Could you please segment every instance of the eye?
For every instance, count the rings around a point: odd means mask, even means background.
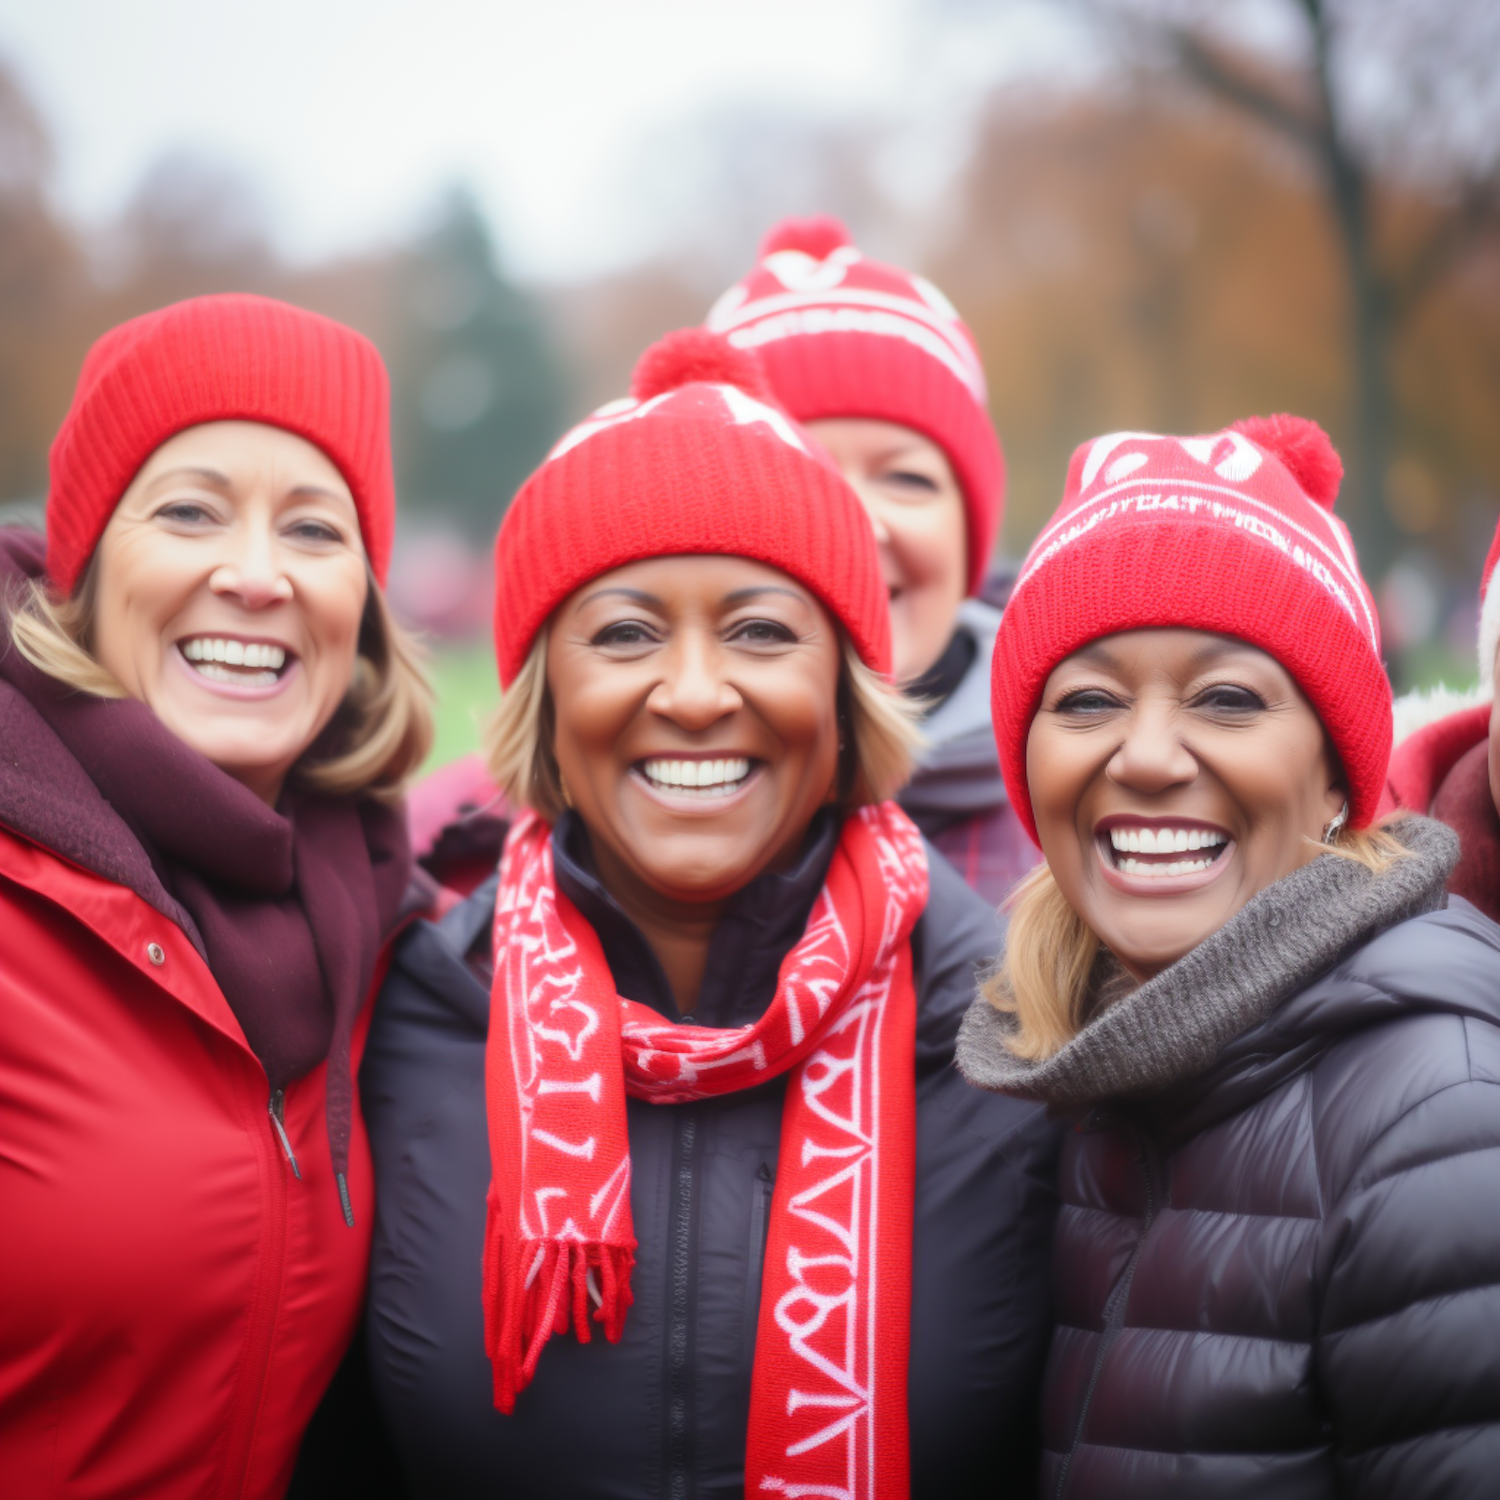
[[[1120,700],[1114,695],[1101,688],[1089,687],[1077,689],[1068,693],[1054,705],[1054,712],[1079,716],[1091,716],[1103,714],[1121,706]]]
[[[742,622],[734,627],[729,636],[729,640],[749,645],[785,644],[796,641],[795,633],[784,624],[773,620],[759,618]]]
[[[881,482],[913,499],[924,498],[938,494],[939,487],[933,478],[917,471],[905,469],[894,469],[883,472],[880,476]]]
[[[326,544],[338,544],[345,541],[345,535],[330,523],[323,521],[309,518],[296,521],[287,528],[285,534],[289,537],[299,541]]]
[[[1233,683],[1219,683],[1207,687],[1194,700],[1192,706],[1215,714],[1241,716],[1263,711],[1267,706],[1264,700],[1251,689]]]
[[[188,500],[175,500],[161,506],[155,514],[156,518],[169,521],[186,526],[194,526],[212,523],[217,518],[209,507],[200,502]]]
[[[650,627],[639,621],[627,620],[613,623],[604,627],[594,635],[589,644],[603,648],[628,648],[649,645],[656,639]]]

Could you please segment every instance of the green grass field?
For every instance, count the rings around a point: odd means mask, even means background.
[[[470,644],[446,644],[433,649],[427,664],[436,699],[436,735],[426,768],[435,769],[478,748],[481,722],[500,699],[492,646],[481,641]]]

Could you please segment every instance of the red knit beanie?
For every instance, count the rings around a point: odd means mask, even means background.
[[[1173,627],[1225,634],[1258,646],[1288,670],[1313,704],[1338,753],[1348,782],[1351,826],[1367,826],[1377,814],[1392,743],[1391,692],[1381,661],[1378,617],[1345,526],[1331,513],[1343,467],[1322,429],[1303,418],[1279,416],[1245,420],[1201,438],[1116,432],[1079,447],[1072,458],[1062,506],[1031,548],[1001,621],[992,666],[992,707],[1003,772],[1012,803],[1035,841],[1036,830],[1026,777],[1027,736],[1049,674],[1065,657],[1096,638],[1131,629]]]
[[[99,338],[85,359],[70,408],[52,446],[46,516],[49,578],[64,593],[71,592],[125,490],[154,451],[173,435],[195,425],[222,420],[247,420],[286,429],[319,447],[338,468],[353,494],[366,552],[377,580],[385,584],[393,536],[395,501],[389,438],[389,386],[383,361],[368,339],[337,322],[280,301],[240,293],[192,298],[125,322]]]
[[[757,349],[778,399],[799,422],[838,417],[878,419],[916,429],[944,451],[960,484],[966,510],[970,593],[978,592],[1000,525],[1005,470],[999,442],[988,415],[985,377],[975,340],[943,293],[920,276],[864,258],[839,220],[822,217],[781,222],[764,238],[756,268],[719,298],[706,319],[709,328],[726,333],[737,347]]]
[[[872,531],[858,497],[777,405],[753,356],[734,349],[724,338],[698,328],[671,334],[644,354],[633,375],[631,397],[610,403],[565,435],[517,494],[497,535],[495,636],[500,679],[507,687],[520,669],[538,631],[558,604],[589,579],[636,560],[685,554],[736,555],[780,569],[809,588],[842,624],[864,662],[884,674],[891,668],[888,607]]]

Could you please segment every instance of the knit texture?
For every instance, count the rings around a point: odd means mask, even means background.
[[[1103,1009],[1055,1055],[1037,1063],[1014,1057],[1005,1044],[1016,1022],[980,996],[960,1028],[956,1062],[970,1083],[1063,1108],[1085,1108],[1113,1100],[1146,1097],[1206,1072],[1227,1044],[1353,950],[1395,923],[1447,906],[1445,883],[1459,856],[1459,840],[1445,824],[1412,816],[1391,829],[1411,855],[1378,876],[1351,860],[1325,854],[1259,892],[1223,926],[1173,964]]]
[[[635,1249],[626,1096],[669,1107],[756,1088],[785,1073],[788,1083],[756,1334],[746,1458],[746,1493],[843,1494],[854,1500],[896,1500],[910,1492],[907,1392],[915,1151],[915,993],[910,935],[928,900],[928,868],[919,833],[893,803],[861,808],[846,821],[805,932],[780,965],[775,999],[753,1023],[733,1028],[668,1022],[653,1008],[620,996],[595,929],[556,885],[550,828],[528,813],[512,829],[502,858],[494,924],[495,965],[486,1060],[486,1094],[492,1165],[484,1256],[485,1330],[499,1410],[512,1412],[552,1335],[569,1332],[587,1344],[595,1322],[618,1343],[631,1305]]]
[[[1309,498],[1271,448],[1233,428],[1198,438],[1115,432],[1080,447],[1072,457],[1062,504],[1029,553],[1000,624],[992,670],[992,703],[1002,768],[1012,803],[1035,841],[1036,831],[1026,774],[1026,743],[1047,677],[1060,661],[1089,642],[1115,632],[1151,628],[1191,629],[1233,636],[1267,652],[1289,671],[1313,704],[1340,757],[1349,788],[1351,826],[1367,826],[1378,813],[1392,741],[1391,692],[1381,659],[1378,617],[1347,531],[1326,504]],[[1250,429],[1264,438],[1279,434],[1304,445],[1315,425],[1285,418]]]
[[[718,300],[706,319],[709,328],[726,333],[737,347],[758,350],[777,397],[800,422],[839,417],[883,420],[916,429],[942,449],[956,472],[966,507],[970,594],[979,591],[999,528],[1004,494],[1004,458],[988,414],[986,383],[977,345],[948,299],[922,276],[864,258],[837,219],[784,220],[765,237],[756,267]]]
[[[191,298],[121,324],[98,339],[86,357],[69,410],[51,448],[47,513],[48,577],[65,594],[73,589],[122,495],[151,454],[173,435],[198,424],[240,419],[274,426],[302,437],[326,453],[350,486],[372,571],[383,586],[387,575],[394,532],[395,498],[389,439],[389,387],[383,360],[368,339],[339,323],[280,301],[243,293]]]
[[[611,403],[565,435],[517,494],[496,541],[495,641],[501,682],[507,686],[519,671],[538,631],[558,604],[590,579],[640,559],[689,554],[734,555],[773,566],[807,586],[843,625],[864,662],[883,674],[891,669],[888,607],[873,534],[859,498],[781,409],[769,402],[755,359],[705,330],[685,330],[645,352],[636,395]]]

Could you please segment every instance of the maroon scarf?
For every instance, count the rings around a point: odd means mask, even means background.
[[[1469,901],[1494,920],[1500,921],[1500,822],[1489,781],[1488,756],[1489,747],[1487,737],[1466,751],[1454,764],[1440,784],[1433,799],[1430,813],[1460,834],[1461,856],[1448,882],[1448,889]]]
[[[394,923],[412,868],[402,811],[370,801],[288,792],[275,810],[172,734],[143,703],[130,699],[108,700],[69,690],[26,662],[5,640],[0,671],[35,713],[31,722],[13,697],[7,736],[37,742],[27,770],[26,826],[16,828],[77,862],[128,885],[180,924],[204,958],[274,1089],[282,1088],[328,1059],[327,1114],[331,1151],[347,1218],[352,1222],[345,1184],[353,1102],[350,1049],[353,1024],[371,983],[381,940]],[[10,587],[35,568],[30,548],[13,532],[0,539],[0,585]],[[69,790],[80,769],[108,806],[82,804]],[[112,812],[125,825],[150,867],[108,826]],[[57,740],[74,764],[57,765]]]

